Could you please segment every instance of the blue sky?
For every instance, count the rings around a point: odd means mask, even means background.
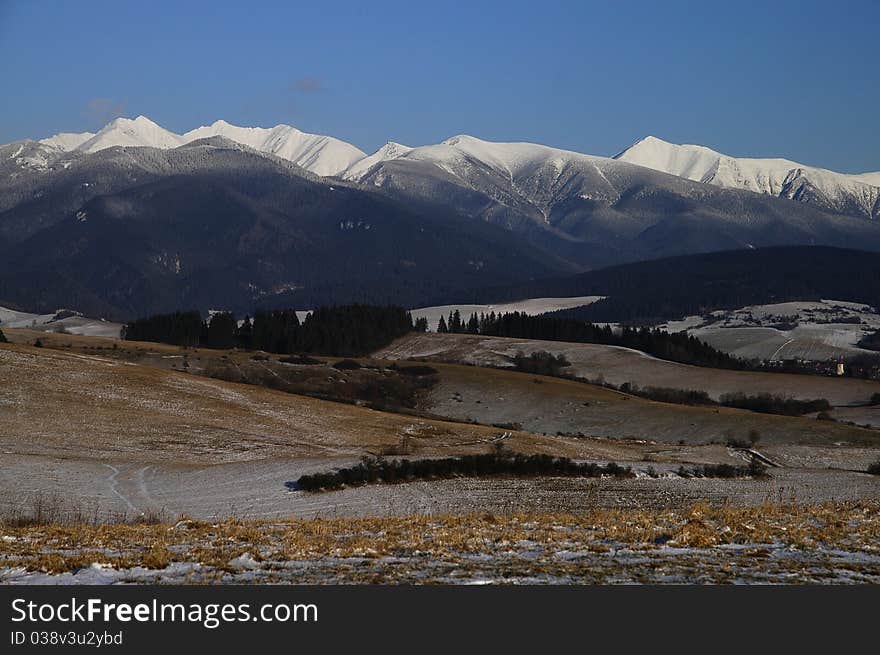
[[[388,140],[419,146],[465,132],[485,139],[534,141],[594,154],[612,155],[648,133],[675,142],[700,143],[737,156],[781,156],[846,172],[880,171],[880,36],[880,3],[875,1],[769,2],[557,2],[550,0],[483,2],[250,2],[145,2],[0,0],[0,143],[64,131],[94,130],[116,115],[145,115],[177,133],[222,118],[236,124],[269,126],[283,122],[311,132],[332,134],[371,152]]]

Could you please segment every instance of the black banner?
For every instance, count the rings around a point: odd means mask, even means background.
[[[852,650],[876,642],[872,632],[878,597],[876,588],[698,587],[258,587],[6,587],[0,587],[4,626],[1,652],[110,650],[114,652],[156,652],[157,648],[197,647],[200,652],[237,652],[257,648],[334,653],[390,653],[451,648],[469,653],[475,648],[551,651],[577,647],[579,652],[598,648],[632,652],[636,648],[710,651],[733,648],[764,651],[772,643],[788,651],[803,646]]]

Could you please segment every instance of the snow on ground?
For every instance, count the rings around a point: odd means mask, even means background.
[[[775,506],[765,504],[755,508],[693,506],[681,509],[597,511],[575,516],[541,513],[482,513],[456,517],[350,518],[327,517],[315,522],[269,521],[242,525],[241,521],[206,523],[185,519],[172,524],[141,525],[134,533],[129,527],[79,525],[69,531],[55,526],[7,529],[0,544],[0,584],[230,583],[511,584],[632,583],[867,583],[880,581],[880,560],[875,543],[877,516],[874,504]]]
[[[655,358],[642,352],[617,346],[497,337],[463,334],[410,334],[372,355],[380,359],[425,359],[481,366],[512,367],[512,358],[519,352],[529,354],[540,350],[565,357],[571,364],[566,373],[591,381],[602,381],[616,385],[630,383],[643,387],[647,386],[702,390],[715,399],[726,393],[739,392],[750,394],[766,393],[802,399],[826,398],[833,406],[865,404],[880,387],[877,382],[850,378],[730,370],[693,366]]]
[[[67,310],[61,310],[48,314],[38,314],[18,311],[0,306],[0,328],[31,328],[49,332],[58,332],[63,331],[73,334],[88,336],[118,338],[123,324],[97,319],[88,318]]]
[[[539,298],[527,299],[508,303],[490,304],[459,304],[427,307],[412,309],[411,313],[414,320],[423,317],[427,318],[430,331],[436,331],[437,325],[441,316],[447,319],[449,314],[457,309],[465,322],[472,313],[478,314],[494,312],[500,314],[516,311],[534,315],[591,304],[601,299],[603,296],[578,296],[580,297],[557,298]]]
[[[790,359],[826,360],[872,352],[860,348],[856,345],[862,337],[880,328],[880,313],[874,308],[865,304],[833,300],[802,301],[750,306],[730,311],[718,310],[706,316],[690,316],[678,321],[671,321],[661,326],[671,332],[685,331],[719,349],[739,357],[777,360]]]
[[[686,584],[704,583],[801,584],[863,584],[880,582],[880,556],[860,550],[803,550],[776,543],[739,544],[709,548],[685,548],[662,546],[652,549],[613,544],[586,544],[570,543],[570,547],[556,550],[533,540],[522,540],[489,554],[454,551],[441,559],[428,554],[345,557],[327,556],[309,559],[257,561],[247,552],[220,569],[194,561],[174,562],[161,570],[138,567],[117,569],[97,562],[76,571],[53,574],[27,570],[23,567],[0,568],[0,584],[21,585],[199,584],[210,583],[235,584],[283,583],[290,584],[386,583],[391,584]]]

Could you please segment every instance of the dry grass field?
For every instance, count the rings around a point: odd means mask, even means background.
[[[576,514],[478,514],[286,521],[227,521],[212,523],[184,519],[175,523],[4,527],[0,548],[0,581],[10,584],[146,582],[179,583],[509,583],[744,583],[859,583],[880,581],[880,507],[874,503],[811,505],[764,505],[750,508],[698,504],[678,511],[594,510]]]
[[[565,371],[586,380],[599,380],[619,385],[629,382],[637,385],[683,389],[703,390],[715,399],[727,392],[742,392],[748,394],[767,393],[801,399],[826,398],[833,406],[863,404],[875,393],[880,393],[880,383],[849,378],[834,378],[819,376],[721,370],[687,365],[658,359],[634,350],[613,346],[455,334],[414,334],[402,338],[374,355],[379,358],[394,359],[415,359],[489,366],[510,366],[510,360],[519,350],[527,354],[538,351],[564,355],[572,366]]]
[[[336,393],[374,376],[392,375],[394,361],[362,360],[369,368],[342,372],[326,364],[298,367],[236,351],[213,351],[10,328],[0,349],[0,554],[0,582],[545,582],[738,581],[861,582],[877,580],[876,517],[880,478],[864,472],[879,454],[876,432],[829,421],[763,415],[740,410],[657,403],[581,382],[471,366],[435,363],[434,383],[406,413],[379,411],[355,404],[356,390],[341,403],[207,376],[220,364],[228,370],[303,371],[305,393]],[[455,478],[307,493],[287,486],[301,475],[351,465],[364,455],[427,457],[489,452],[500,442],[514,453],[540,453],[631,466],[636,478]],[[745,464],[746,453],[724,445],[728,438],[742,439],[753,429],[760,433],[759,451],[777,465],[766,479],[693,479],[676,475],[679,465]]]
[[[375,411],[354,405],[325,401],[256,386],[224,382],[185,372],[132,363],[111,355],[111,351],[77,351],[10,344],[0,346],[0,377],[8,382],[0,390],[0,510],[26,512],[42,498],[65,498],[66,512],[89,511],[140,513],[162,510],[206,516],[238,514],[277,515],[322,511],[296,502],[283,484],[303,473],[352,463],[362,456],[394,450],[404,443],[408,452],[418,457],[484,452],[504,431],[497,428]],[[642,457],[644,445],[546,436],[511,430],[504,444],[518,452],[563,455],[584,459],[637,460]],[[364,514],[374,502],[383,512],[386,504],[366,495],[352,506]],[[153,351],[158,358],[175,350],[161,346]]]
[[[846,443],[880,447],[880,432],[828,421],[818,421],[813,417],[784,417],[722,407],[690,406],[656,402],[597,386],[576,381],[480,367],[431,363],[440,372],[439,381],[421,400],[420,407],[439,416],[488,424],[515,424],[529,432],[633,439],[688,444],[724,443],[729,439],[747,440],[750,433],[757,431],[762,445],[803,443],[822,444]]]

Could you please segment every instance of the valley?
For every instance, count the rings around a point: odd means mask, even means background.
[[[773,571],[759,567],[751,553],[731,532],[729,545],[674,535],[676,548],[658,547],[652,540],[665,529],[655,519],[650,534],[616,536],[617,559],[577,558],[565,565],[551,558],[536,566],[531,549],[503,554],[490,549],[474,563],[454,547],[442,556],[424,542],[416,553],[397,540],[395,573],[386,565],[383,545],[356,569],[348,569],[365,554],[355,546],[308,541],[311,555],[268,549],[277,531],[300,534],[313,529],[327,535],[370,534],[386,525],[410,535],[433,523],[471,534],[481,520],[527,526],[570,524],[566,549],[602,553],[606,547],[580,527],[582,519],[614,526],[662,513],[674,526],[691,512],[722,510],[735,527],[745,520],[793,526],[798,519],[784,507],[797,507],[797,517],[835,507],[868,520],[880,498],[880,482],[864,471],[880,457],[880,431],[806,417],[782,417],[740,410],[659,403],[583,382],[473,365],[498,363],[521,342],[435,334],[406,337],[361,362],[359,369],[332,367],[338,358],[318,358],[303,364],[280,364],[278,356],[147,343],[9,327],[5,332],[12,343],[0,344],[0,378],[15,381],[0,388],[0,513],[4,518],[0,581],[13,584],[141,582],[351,582],[367,571],[372,580],[453,582],[471,579],[548,582],[652,579],[649,568],[661,563],[671,571],[668,580],[729,580],[726,567],[736,557],[740,579],[779,580],[808,561],[814,573],[802,580],[852,581],[874,579],[880,568],[863,554],[871,528],[841,545],[842,559],[833,561],[808,544],[799,557]],[[421,459],[493,452],[500,447],[509,452],[570,457],[578,461],[613,462],[632,468],[634,478],[495,477],[416,481],[312,493],[291,486],[299,476],[354,465],[364,457]],[[427,368],[410,357],[469,361],[470,365],[429,363],[431,383],[419,388],[411,407],[379,412],[357,398],[378,377],[394,377],[405,366]],[[759,434],[751,448],[772,465],[766,478],[722,479],[681,476],[682,468],[746,463],[750,452],[734,444]],[[787,376],[820,383],[821,392],[843,400],[865,392],[843,380]],[[598,346],[629,376],[656,372],[633,364],[650,358],[619,357],[614,348]],[[295,383],[294,394],[247,372],[259,367]],[[91,530],[117,535],[114,549],[93,553]],[[218,365],[241,370],[247,385],[215,378]],[[209,557],[217,542],[203,536],[234,529],[239,536]],[[334,402],[311,396],[346,387],[351,395]],[[769,536],[751,547],[775,552],[785,540]],[[59,556],[53,541],[63,530],[71,531]],[[582,344],[560,344],[573,359]],[[177,547],[155,530],[183,539]],[[736,378],[720,377],[713,384],[736,384]],[[779,375],[749,374],[754,382]]]
[[[63,497],[66,512],[185,515],[207,519],[241,514],[250,517],[433,513],[507,507],[517,495],[511,491],[528,482],[463,479],[350,489],[315,495],[289,490],[284,484],[302,474],[355,463],[362,456],[429,457],[489,452],[500,436],[511,453],[543,453],[589,461],[612,461],[634,467],[636,480],[549,480],[551,493],[515,501],[536,511],[574,511],[589,505],[605,507],[686,506],[698,498],[721,499],[734,487],[740,502],[854,500],[880,495],[876,479],[861,472],[880,454],[880,433],[846,424],[720,408],[686,406],[655,402],[578,381],[480,367],[432,363],[434,381],[416,393],[416,402],[395,412],[377,411],[356,398],[368,375],[393,376],[400,352],[423,353],[409,336],[361,363],[362,370],[340,370],[329,366],[333,359],[306,365],[277,364],[274,357],[254,361],[249,352],[197,349],[52,333],[44,334],[41,349],[28,345],[39,332],[8,329],[12,343],[0,347],[3,378],[21,381],[0,391],[4,511],[28,512],[33,504]],[[752,432],[759,434],[758,450],[782,468],[773,468],[769,480],[682,479],[674,474],[680,466],[743,462],[743,455],[726,443],[746,440]],[[353,387],[353,396],[334,403],[308,394],[327,395],[331,387],[304,382],[292,393],[266,387],[265,377],[245,385],[212,377],[222,362],[246,370],[250,366],[309,371],[306,381],[337,377],[336,387]],[[463,335],[424,335],[421,339],[441,344],[456,336],[461,348],[473,348],[473,340]],[[478,351],[500,356],[497,340]],[[659,478],[647,477],[647,470],[662,472]],[[757,380],[778,374],[750,374]],[[830,378],[825,384],[848,382]]]

